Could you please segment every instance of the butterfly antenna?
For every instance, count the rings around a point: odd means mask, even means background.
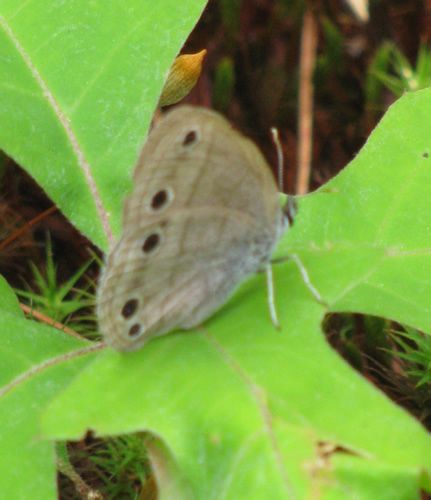
[[[283,175],[284,159],[283,151],[279,137],[278,129],[274,127],[271,128],[272,139],[277,151],[278,171],[278,176],[279,190],[282,194],[284,187]]]

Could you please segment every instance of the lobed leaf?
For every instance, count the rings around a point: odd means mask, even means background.
[[[296,259],[275,265],[276,297],[282,330],[274,330],[267,311],[264,276],[256,276],[244,283],[224,308],[198,329],[157,339],[135,353],[91,352],[88,344],[22,318],[5,284],[0,291],[9,304],[0,317],[1,396],[0,467],[12,473],[0,476],[0,491],[16,491],[16,498],[31,498],[39,490],[44,498],[55,498],[53,448],[46,439],[80,439],[89,428],[101,436],[145,430],[153,434],[157,445],[151,451],[163,498],[325,498],[420,498],[420,487],[431,492],[431,441],[426,429],[355,372],[328,346],[320,327],[326,312],[351,311],[388,317],[430,333],[430,233],[428,217],[431,202],[429,90],[406,95],[391,108],[357,157],[342,173],[318,191],[300,200],[296,222],[280,244],[278,254],[296,255]],[[108,210],[114,235],[120,230],[121,204],[130,183],[130,172],[162,86],[163,75],[203,6],[203,2],[90,2],[77,1],[44,3],[33,0],[25,2],[4,2],[0,8],[1,44],[0,70],[2,75],[0,121],[0,145],[30,171],[73,223],[105,250],[108,234],[104,213]],[[309,281],[322,298],[319,303],[302,276],[305,268]],[[81,166],[90,167],[91,177],[84,177]],[[42,28],[29,29],[30,22]]]

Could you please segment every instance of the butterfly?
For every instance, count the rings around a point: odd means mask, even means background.
[[[286,227],[277,186],[268,164],[255,144],[237,131],[218,113],[200,107],[180,106],[162,117],[147,138],[133,175],[133,189],[124,204],[122,235],[109,254],[100,282],[98,312],[100,327],[106,342],[116,350],[129,351],[137,349],[151,338],[166,334],[175,329],[189,329],[200,324],[224,304],[239,283],[268,264],[274,248]]]

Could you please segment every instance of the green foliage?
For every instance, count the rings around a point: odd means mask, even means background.
[[[239,15],[241,6],[241,0],[220,0],[220,9],[222,20],[222,22],[225,27],[227,33],[230,37],[234,38],[238,32]]]
[[[431,438],[425,429],[409,414],[395,405],[346,364],[329,346],[320,329],[324,315],[331,312],[358,312],[388,318],[431,333],[431,235],[428,228],[431,198],[430,90],[405,95],[389,110],[360,153],[343,172],[318,191],[300,200],[295,224],[279,244],[278,255],[298,257],[273,266],[281,331],[274,330],[268,315],[264,276],[248,279],[227,304],[200,328],[156,339],[137,352],[122,354],[23,318],[15,296],[5,282],[0,281],[0,420],[0,471],[0,491],[10,498],[57,498],[54,441],[80,440],[90,428],[97,436],[113,436],[146,431],[159,443],[149,451],[162,498],[216,499],[353,498],[367,499],[420,498],[420,489],[431,491]],[[0,60],[0,102],[1,148],[18,160],[37,180],[77,227],[103,249],[107,249],[107,220],[119,235],[122,202],[130,186],[130,174],[171,61],[199,16],[205,2],[163,0],[153,3],[53,1],[43,8],[36,1],[3,1],[0,12],[3,27]],[[103,452],[94,453],[93,461],[111,464],[117,474],[127,469],[134,451],[130,441],[107,442]],[[54,270],[49,276],[37,275],[45,296],[57,293]],[[323,300],[318,302],[303,280],[302,267]]]
[[[365,99],[366,105],[369,111],[384,111],[381,98],[384,85],[381,80],[377,75],[380,74],[387,74],[390,63],[392,49],[390,44],[385,43],[378,49],[369,65],[366,78],[365,91]]]
[[[16,290],[17,295],[28,300],[29,304],[39,312],[61,323],[67,323],[77,331],[89,330],[88,321],[92,322],[94,328],[95,318],[79,318],[69,323],[70,316],[83,308],[92,308],[95,304],[95,299],[94,294],[88,292],[88,288],[94,285],[90,282],[85,290],[82,285],[78,288],[75,287],[76,283],[80,280],[94,259],[90,259],[79,269],[62,285],[58,284],[56,268],[52,252],[51,242],[49,236],[47,236],[46,251],[46,262],[45,275],[32,263],[33,278],[34,286],[37,291],[33,291],[30,285],[27,286],[28,290]]]
[[[430,383],[431,379],[431,336],[422,333],[412,328],[406,326],[404,331],[395,331],[391,332],[391,336],[401,350],[393,351],[393,355],[408,362],[405,373],[411,377],[417,387]],[[404,341],[403,338],[409,340],[410,344]]]
[[[72,443],[69,447],[67,458],[76,464],[76,469],[87,477],[91,477],[93,482],[103,485],[99,491],[109,498],[123,498],[127,499],[138,498],[137,492],[146,481],[150,471],[143,436],[139,434],[125,435],[120,437],[92,440],[83,447],[81,444],[77,445]],[[73,474],[77,473],[73,471],[69,477],[73,480]]]
[[[343,57],[344,43],[342,34],[335,24],[328,18],[325,17],[321,19],[321,25],[325,42],[324,45],[324,53],[318,56],[316,64],[316,75],[317,79],[327,79],[329,74],[332,72],[338,72],[342,70],[343,66]]]
[[[398,48],[393,43],[385,43],[377,52],[371,73],[397,97],[401,97],[405,91],[415,91],[426,88],[431,86],[431,51],[426,43],[422,43],[419,49],[415,68],[410,64],[408,60]]]
[[[225,111],[229,108],[235,83],[235,75],[233,62],[231,58],[225,57],[219,63],[216,69],[213,93],[213,104],[215,109],[221,112]]]

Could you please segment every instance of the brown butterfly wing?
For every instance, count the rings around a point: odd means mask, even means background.
[[[151,337],[164,334],[177,327],[186,328],[197,325],[223,304],[238,283],[268,260],[281,232],[281,210],[275,181],[263,157],[254,144],[232,129],[229,123],[218,114],[200,108],[180,107],[168,114],[151,133],[145,145],[133,176],[134,190],[125,203],[122,236],[110,255],[101,281],[99,308],[100,323],[107,342],[119,350],[134,350]]]

